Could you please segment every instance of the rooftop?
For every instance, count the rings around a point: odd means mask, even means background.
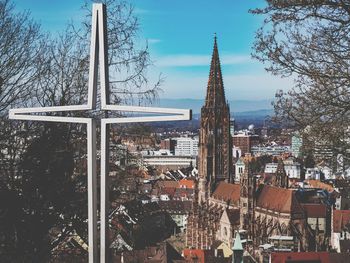
[[[215,190],[212,196],[213,198],[226,201],[232,203],[238,202],[240,197],[240,185],[238,184],[233,184],[224,182],[220,182],[216,189]]]
[[[303,213],[303,210],[295,195],[295,191],[291,189],[280,188],[268,185],[264,185],[264,186],[258,198],[257,207],[259,207],[278,212],[287,213]]]
[[[302,204],[302,206],[306,213],[307,217],[312,218],[326,218],[327,214],[327,206],[324,204]]]
[[[327,190],[329,192],[333,192],[334,190],[334,188],[330,185],[322,182],[318,180],[308,180],[306,181],[311,187],[315,188],[319,188],[325,190]]]
[[[350,210],[333,210],[333,231],[337,233],[343,232],[341,231],[344,230],[345,226],[350,226]]]

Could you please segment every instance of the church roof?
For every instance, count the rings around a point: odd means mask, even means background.
[[[240,210],[238,209],[225,209],[223,213],[221,218],[225,217],[228,218],[224,220],[228,220],[230,222],[231,226],[239,225],[240,223]]]
[[[226,104],[225,97],[223,81],[220,62],[218,49],[217,44],[217,40],[216,35],[214,39],[214,44],[210,70],[206,96],[205,107],[212,107],[221,106]]]
[[[195,184],[194,180],[185,179],[181,179],[179,182],[179,186],[183,188],[194,189],[195,185]]]
[[[237,232],[235,238],[234,243],[232,249],[234,251],[241,250],[242,252],[243,248],[239,232]]]
[[[239,201],[240,195],[240,185],[238,184],[233,184],[225,182],[220,182],[216,189],[215,190],[212,196],[213,198],[221,200],[228,201],[231,203],[234,203]]]
[[[295,190],[291,189],[282,188],[268,185],[264,185],[264,186],[258,198],[257,203],[257,207],[266,208],[264,209],[272,210],[276,212],[289,213],[301,213],[303,210],[295,195]]]
[[[230,221],[231,225],[239,225],[240,223],[240,210],[238,209],[227,209],[227,214]]]
[[[326,218],[327,216],[327,206],[324,204],[315,204],[312,203],[308,204],[302,204],[302,206],[305,211],[308,218]]]
[[[179,183],[178,181],[168,180],[159,180],[161,181],[157,181],[156,186],[159,188],[175,188],[179,187]]]

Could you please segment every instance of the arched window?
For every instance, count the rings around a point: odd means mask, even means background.
[[[228,228],[224,227],[224,236],[226,237],[228,233],[227,234],[227,229]]]

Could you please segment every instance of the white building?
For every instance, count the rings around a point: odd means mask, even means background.
[[[165,149],[161,149],[159,150],[145,150],[141,151],[142,156],[169,156],[174,155],[169,151],[171,150]]]
[[[292,161],[294,160],[285,160],[284,163],[284,167],[285,171],[289,178],[295,178],[300,179],[301,173],[301,165],[297,162]],[[264,172],[267,173],[273,174],[276,173],[278,164],[276,163],[267,163],[265,166]]]
[[[270,174],[274,173],[272,174],[276,173],[278,164],[276,163],[267,163],[265,166],[264,173],[272,173]]]
[[[320,180],[320,171],[316,168],[307,168],[305,174],[305,179],[307,180],[311,179]]]
[[[161,155],[159,156],[143,156],[143,163],[158,168],[165,170],[176,170],[182,168],[186,168],[192,166],[192,167],[196,167],[196,157],[192,156],[179,156],[165,155]]]
[[[242,156],[242,152],[240,148],[238,147],[233,146],[232,151],[232,157],[235,158],[240,158]]]
[[[297,162],[293,162],[291,163],[285,163],[284,166],[286,173],[287,174],[289,178],[295,178],[300,179],[301,173],[301,165]]]
[[[240,158],[241,159],[238,159],[235,165],[235,181],[239,182],[240,180],[241,175],[244,173],[245,167],[244,161]]]
[[[325,165],[318,165],[317,167],[324,175],[324,179],[328,180],[330,179],[334,179],[335,177],[332,170],[329,166]]]
[[[292,155],[295,157],[300,157],[301,153],[302,141],[302,139],[299,134],[296,133],[296,134],[292,136],[291,143],[292,144],[291,147]]]
[[[276,145],[266,146],[258,145],[256,146],[252,146],[251,149],[252,154],[255,156],[267,155],[278,156],[284,153],[290,153],[291,151],[291,147],[289,146],[282,146]]]
[[[199,139],[196,137],[193,138],[189,137],[178,137],[180,138],[175,138],[176,142],[175,151],[175,155],[178,156],[197,156],[198,154],[198,147]]]

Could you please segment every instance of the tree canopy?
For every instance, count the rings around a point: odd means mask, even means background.
[[[301,131],[319,146],[328,148],[335,152],[348,156],[349,141],[350,95],[349,89],[350,85],[350,2],[341,0],[305,0],[301,1],[267,0],[266,7],[251,10],[251,13],[264,16],[264,22],[256,34],[253,56],[265,64],[266,70],[275,75],[294,78],[295,82],[294,88],[288,91],[277,91],[274,105],[278,121],[286,121],[296,129]]]

